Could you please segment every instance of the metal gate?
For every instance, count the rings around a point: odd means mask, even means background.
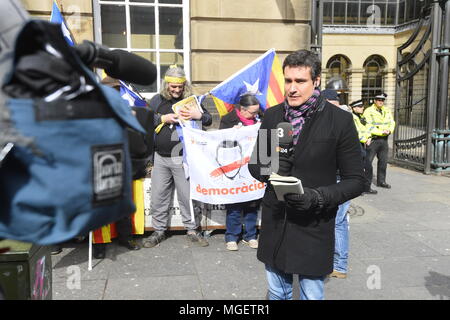
[[[396,128],[394,132],[393,155],[394,162],[415,167],[427,173],[434,171],[450,171],[450,135],[448,113],[448,106],[449,88],[448,81],[449,75],[448,62],[450,43],[450,21],[450,0],[447,0],[444,11],[444,0],[439,3],[431,3],[426,9],[423,16],[411,36],[397,51],[397,68],[395,114]]]

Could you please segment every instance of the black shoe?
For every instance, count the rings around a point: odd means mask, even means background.
[[[55,245],[52,250],[51,253],[51,255],[56,255],[62,252],[63,250],[61,246],[59,245]]]
[[[137,250],[141,249],[141,247],[135,239],[132,239],[128,240],[119,240],[118,243],[121,246],[125,247],[130,250]]]
[[[86,241],[87,239],[87,237],[85,236],[78,236],[74,238],[73,241],[74,242],[78,244],[80,244]]]
[[[99,244],[93,244],[93,255],[95,259],[104,259],[106,255],[106,244],[101,243]]]
[[[377,194],[378,192],[377,191],[370,188],[370,189],[363,192],[363,194]]]
[[[382,183],[378,183],[377,186],[380,187],[390,189],[391,187],[392,186],[384,182]]]

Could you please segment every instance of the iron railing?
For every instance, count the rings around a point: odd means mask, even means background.
[[[404,44],[397,49],[397,67],[395,113],[396,128],[393,139],[393,162],[418,168],[426,173],[434,171],[450,171],[450,121],[448,117],[449,113],[449,66],[450,30],[450,0],[447,0],[444,7],[443,3],[432,3],[425,11],[415,30]]]

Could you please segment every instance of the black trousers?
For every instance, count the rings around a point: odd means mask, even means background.
[[[120,241],[128,241],[132,239],[132,225],[131,216],[127,216],[116,222],[116,228],[118,235],[119,242]]]
[[[363,165],[365,177],[364,187],[364,191],[369,191],[371,186],[371,178],[369,181],[368,176],[368,170],[372,170],[372,166],[371,162],[368,161],[367,153],[365,144],[363,143],[361,143],[361,148],[363,161]]]
[[[369,187],[372,182],[373,174],[373,168],[372,163],[376,154],[378,160],[377,165],[377,184],[386,183],[386,175],[388,155],[388,142],[387,138],[380,138],[373,140],[370,145],[366,150],[367,154],[367,170],[365,170],[366,178],[369,182]]]

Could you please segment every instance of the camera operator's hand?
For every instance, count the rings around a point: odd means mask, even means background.
[[[317,209],[316,212],[322,208],[322,196],[318,190],[305,187],[303,194],[291,193],[285,195],[284,197],[286,202],[288,206],[293,208],[299,211],[307,211],[313,209]]]
[[[163,123],[170,124],[178,123],[178,115],[174,113],[169,113],[171,114],[166,114],[161,116],[161,120]]]

